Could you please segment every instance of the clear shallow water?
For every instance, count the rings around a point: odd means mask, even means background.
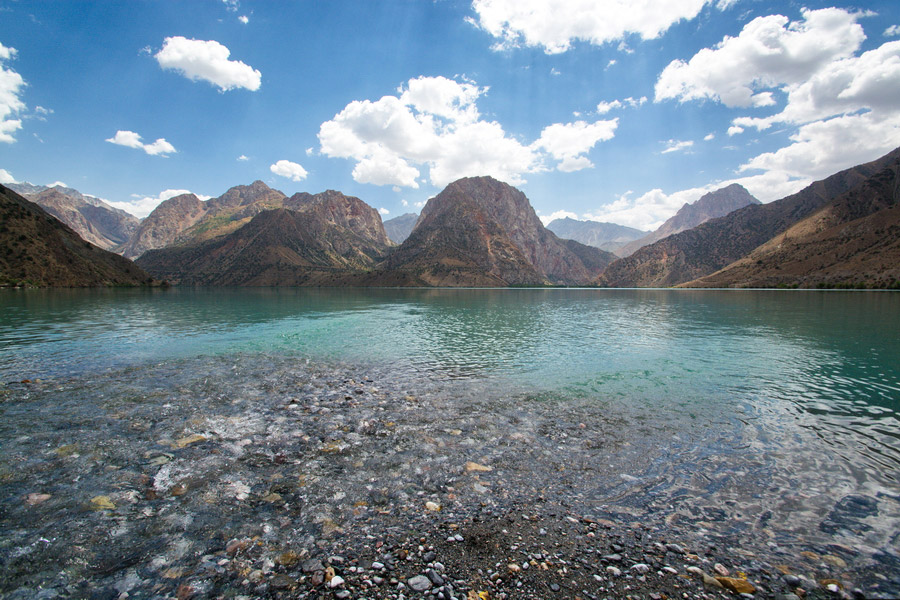
[[[153,365],[167,361],[198,382],[206,369],[222,389],[253,389],[253,397],[265,398],[256,381],[290,379],[292,363],[344,363],[372,370],[381,387],[427,391],[434,404],[428,424],[493,423],[476,442],[515,481],[553,480],[556,469],[567,464],[582,474],[570,482],[573,497],[613,514],[654,515],[703,537],[709,529],[738,537],[743,548],[777,543],[795,551],[838,543],[888,564],[896,577],[900,570],[900,293],[650,290],[440,290],[174,289],[160,290],[25,291],[0,293],[0,381],[75,380],[82,398],[114,396],[123,379],[151,404],[163,385]],[[28,405],[19,403],[4,418],[27,420]],[[41,409],[49,414],[59,400],[48,395]],[[412,433],[427,421],[420,415],[407,425]],[[68,400],[68,410],[77,410],[79,399]],[[437,461],[450,450],[432,450]]]

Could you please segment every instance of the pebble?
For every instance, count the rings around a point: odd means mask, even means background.
[[[427,576],[422,575],[418,575],[406,580],[409,588],[417,592],[423,592],[428,590],[432,588],[432,583]]]
[[[615,577],[621,576],[622,572],[620,569],[614,566],[609,566],[605,569],[609,574]]]
[[[650,569],[649,565],[642,563],[638,563],[631,566],[631,570],[643,575],[649,573]]]
[[[334,575],[328,583],[328,585],[331,589],[336,588],[343,586],[345,584],[345,580],[340,575]]]

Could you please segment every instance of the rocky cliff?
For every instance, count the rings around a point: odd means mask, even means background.
[[[742,186],[738,184],[733,184],[704,195],[692,204],[684,204],[679,211],[654,231],[622,246],[616,253],[623,258],[632,254],[640,248],[654,243],[669,236],[695,227],[710,220],[721,217],[750,204],[760,204],[759,200],[754,197]]]
[[[159,278],[177,284],[200,285],[340,285],[345,277],[370,270],[387,252],[389,244],[377,212],[357,199],[346,197],[336,192],[327,192],[313,197],[307,194],[294,197],[285,203],[300,206],[300,210],[278,209],[260,212],[245,225],[230,234],[191,245],[177,246],[148,251],[138,259],[137,263]]]
[[[707,276],[744,257],[758,247],[819,210],[837,197],[858,185],[893,162],[900,153],[899,149],[878,160],[851,168],[814,183],[795,194],[768,204],[746,206],[720,218],[711,220],[694,228],[665,238],[611,264],[598,280],[598,285],[612,287],[669,287]]]
[[[238,186],[231,188],[218,198],[202,201],[193,194],[180,195],[162,202],[141,224],[130,240],[119,249],[127,258],[137,258],[148,250],[175,245],[193,244],[231,233],[250,221],[252,217],[263,211],[281,207],[286,197],[282,192],[270,188],[260,180],[248,186]]]
[[[426,204],[412,233],[381,267],[384,272],[402,272],[427,285],[446,286],[491,286],[555,284],[580,285],[589,283],[614,257],[608,253],[574,242],[568,245],[543,226],[524,194],[513,187],[489,177],[470,177],[453,182]],[[570,248],[571,244],[578,244],[576,252]]]
[[[12,285],[23,284],[41,286],[78,287],[152,284],[150,276],[127,259],[97,247],[79,237],[76,232],[37,205],[4,186],[0,186],[0,285]]]

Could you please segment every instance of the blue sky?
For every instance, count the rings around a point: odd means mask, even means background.
[[[64,183],[143,217],[163,199],[186,189],[204,198],[259,179],[288,194],[337,189],[379,207],[385,219],[415,211],[454,178],[489,174],[522,188],[542,218],[567,215],[651,229],[705,192],[737,180],[763,201],[773,201],[837,170],[876,158],[900,145],[900,1],[851,3],[738,0],[446,0],[319,1],[205,0],[54,1],[0,0],[0,182]]]

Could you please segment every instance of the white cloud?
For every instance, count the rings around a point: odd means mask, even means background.
[[[714,139],[715,138],[715,134],[714,133],[710,133],[703,137],[704,141],[710,141]]]
[[[65,188],[69,187],[65,182],[58,180],[56,181],[47,185],[47,187],[53,188],[56,187],[60,187]]]
[[[482,120],[475,101],[488,90],[468,81],[459,82],[442,77],[417,77],[398,89],[398,96],[385,96],[378,100],[353,101],[332,119],[322,124],[318,135],[321,153],[332,158],[347,158],[356,161],[352,174],[356,182],[417,188],[426,169],[429,182],[441,188],[453,180],[466,176],[490,175],[514,185],[524,183],[524,174],[547,170],[542,161],[550,158],[560,161],[560,168],[573,169],[591,165],[583,155],[598,141],[613,137],[616,121],[602,121],[592,124],[581,122],[551,125],[537,142],[527,145],[508,135],[498,122]]]
[[[249,159],[245,154],[244,156],[243,154],[236,158],[237,161],[246,162],[244,161],[249,161]]]
[[[176,196],[193,193],[188,190],[180,189],[168,189],[163,191],[157,197],[146,197],[138,195],[133,195],[137,200],[124,202],[106,200],[107,204],[119,209],[123,210],[139,218],[143,218],[150,214],[160,203]],[[210,196],[195,194],[201,200],[208,200]]]
[[[236,12],[239,10],[240,4],[239,0],[222,0],[222,1],[226,8],[230,12]]]
[[[236,88],[243,88],[253,91],[258,90],[261,84],[261,73],[243,62],[228,60],[231,51],[225,46],[214,40],[209,41],[189,39],[180,36],[166,37],[162,48],[155,56],[161,68],[175,70],[191,80],[205,80],[219,87],[222,92]]]
[[[141,142],[141,136],[135,132],[124,130],[118,130],[114,137],[106,139],[105,141],[118,145],[144,150],[147,154],[163,156],[177,152],[175,148],[163,138],[159,138],[154,142],[150,144],[145,144]]]
[[[24,79],[15,71],[6,67],[3,62],[15,58],[17,53],[16,48],[6,47],[0,42],[0,142],[9,143],[15,142],[14,133],[22,127],[22,120],[10,118],[25,110],[26,106],[19,96],[26,85]]]
[[[862,27],[856,21],[860,15],[835,8],[802,11],[803,22],[791,22],[782,15],[759,17],[748,23],[737,37],[726,37],[714,48],[702,49],[687,62],[676,60],[670,63],[660,75],[655,88],[656,102],[674,98],[683,101],[709,99],[720,101],[730,107],[771,106],[775,101],[772,94],[761,89],[800,84],[820,68],[836,60],[849,57],[858,49],[865,37]]]
[[[245,15],[242,15],[238,17],[238,20],[245,25],[249,23],[249,17]]]
[[[583,154],[587,152],[600,141],[605,141],[613,138],[618,124],[618,119],[598,121],[589,125],[585,120],[567,124],[554,124],[544,128],[539,139],[535,142],[534,146],[545,150],[555,159],[561,161],[558,167],[560,171],[570,172],[594,166]]]
[[[381,215],[385,216],[391,213],[390,212],[387,208],[382,207],[378,209],[378,211]]]
[[[19,183],[9,172],[4,169],[0,169],[0,184],[10,184]]]
[[[547,54],[566,52],[574,41],[582,41],[597,45],[618,41],[631,34],[639,35],[642,39],[655,39],[680,20],[694,19],[705,5],[713,3],[713,0],[669,0],[665,2],[621,0],[573,0],[565,2],[548,2],[544,0],[472,0],[477,17],[468,20],[497,39],[495,50],[521,46],[542,47]]]
[[[308,174],[306,170],[299,164],[286,160],[282,159],[271,165],[270,166],[270,171],[275,174],[293,180],[291,181],[299,182],[306,178]]]
[[[896,36],[900,36],[900,25],[893,25],[884,30],[884,35],[889,37]]]
[[[610,102],[601,101],[596,108],[598,114],[605,114],[614,109],[624,108],[625,107],[634,108],[638,107],[647,102],[647,97],[643,96],[637,99],[630,97],[620,100],[614,100]]]
[[[770,201],[796,191],[809,183],[856,164],[871,161],[900,145],[900,41],[889,42],[859,54],[865,35],[857,20],[872,13],[831,8],[819,10],[802,10],[802,21],[792,22],[780,15],[755,18],[735,38],[727,37],[714,48],[701,50],[687,62],[674,61],[661,73],[656,86],[656,101],[672,98],[682,101],[708,99],[739,108],[777,107],[773,113],[763,117],[745,115],[734,118],[726,133],[731,137],[753,127],[762,132],[777,124],[788,126],[790,144],[748,159],[740,167],[739,174],[759,173],[733,180],[744,185],[761,200]]]
[[[690,140],[683,141],[671,139],[666,142],[666,148],[660,153],[664,154],[681,151],[693,146],[694,142]]]

